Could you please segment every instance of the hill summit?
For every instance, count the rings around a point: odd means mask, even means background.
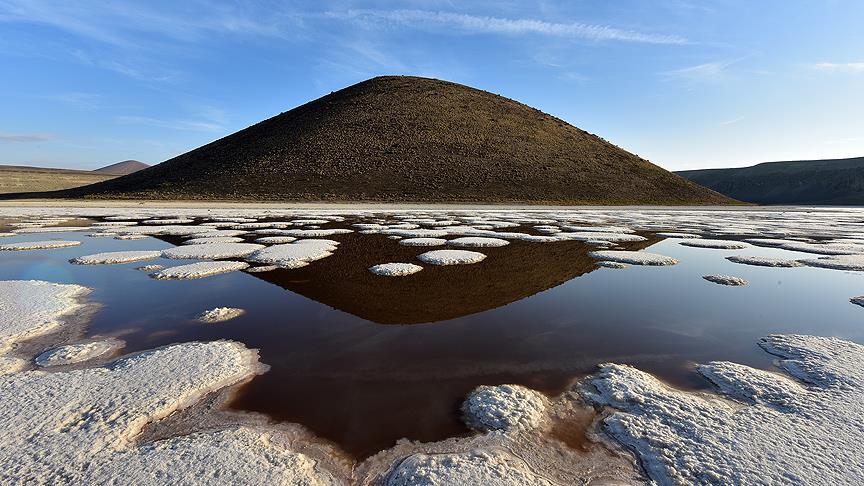
[[[150,167],[149,165],[143,162],[135,160],[126,160],[93,170],[93,172],[115,175],[126,175]]]
[[[403,76],[376,77],[335,92],[152,167],[116,179],[52,194],[63,197],[190,199],[470,202],[528,202],[570,204],[720,204],[734,201],[677,176],[574,126],[536,109],[492,93],[441,80]]]

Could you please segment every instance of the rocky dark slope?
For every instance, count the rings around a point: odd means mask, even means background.
[[[864,205],[864,156],[859,158],[764,163],[749,167],[739,168],[682,171],[676,173],[685,178],[733,198],[743,201],[764,204]]]
[[[114,180],[52,194],[59,197],[185,199],[488,202],[520,202],[586,204],[713,204],[733,202],[728,198],[683,179],[568,123],[513,100],[454,83],[417,77],[378,77],[350,86],[157,165]]]

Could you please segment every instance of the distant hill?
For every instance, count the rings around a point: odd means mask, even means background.
[[[145,163],[133,160],[128,160],[90,171],[6,165],[0,165],[0,194],[41,192],[42,191],[55,191],[78,187],[112,179],[148,167]]]
[[[568,123],[513,100],[459,84],[427,78],[392,76],[373,78],[328,95],[142,171],[116,179],[46,196],[105,198],[372,201],[592,203],[605,204],[719,204],[735,202],[681,178]]]
[[[0,165],[0,194],[18,193],[40,191],[54,191],[87,185],[115,178],[115,175],[86,171],[46,168],[23,166],[14,166]]]
[[[115,175],[127,175],[149,167],[151,167],[147,164],[136,160],[127,160],[120,162],[96,169],[92,172]]]
[[[814,160],[764,163],[744,168],[694,170],[675,172],[679,175],[704,186],[738,200],[762,204],[864,205],[864,157],[844,159]]]

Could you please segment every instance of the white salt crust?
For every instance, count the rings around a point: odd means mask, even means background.
[[[698,239],[703,237],[698,234],[691,233],[675,232],[659,232],[655,235],[666,238],[681,239]]]
[[[385,263],[372,266],[368,270],[374,274],[384,276],[405,276],[413,274],[423,270],[422,266],[409,263]]]
[[[469,264],[477,263],[486,258],[486,255],[478,252],[463,250],[433,250],[419,255],[416,257],[423,262],[435,265],[446,265]]]
[[[800,260],[800,262],[808,266],[840,270],[864,271],[864,255],[839,255],[835,256],[824,257],[815,259],[808,259]]]
[[[35,363],[42,367],[62,366],[84,362],[115,352],[124,346],[123,342],[117,339],[107,338],[102,340],[65,345],[47,350],[35,358]]]
[[[725,258],[732,262],[736,263],[756,266],[775,267],[784,267],[786,268],[801,267],[805,265],[795,260],[757,256],[730,256]]]
[[[293,242],[297,240],[297,237],[285,236],[271,236],[259,238],[255,240],[256,243],[269,245],[276,244],[284,244]]]
[[[76,311],[82,306],[78,301],[91,291],[86,287],[70,284],[58,284],[41,281],[6,280],[0,282],[0,355],[6,352],[14,343],[52,332],[61,326],[63,318]]]
[[[196,320],[205,323],[215,323],[222,322],[233,319],[242,315],[245,314],[245,310],[237,308],[223,307],[219,307],[202,312],[196,318]]]
[[[217,341],[206,343],[185,343],[136,354],[102,367],[56,372],[31,371],[0,376],[0,419],[4,425],[0,432],[0,482],[7,484],[110,484],[118,482],[150,485],[173,484],[334,484],[334,478],[313,460],[271,440],[268,432],[244,426],[177,437],[144,444],[137,443],[136,438],[144,426],[191,405],[210,393],[245,380],[262,370],[255,352],[236,342]]]
[[[474,389],[463,403],[462,410],[466,424],[473,429],[484,431],[498,430],[508,432],[533,429],[543,423],[546,417],[546,409],[549,403],[548,399],[540,393],[522,386],[505,384],[496,386],[480,386]]]
[[[119,264],[140,261],[149,260],[158,258],[162,255],[162,251],[157,251],[141,250],[139,251],[126,251],[106,252],[81,256],[70,260],[70,263],[83,265],[100,264]]]
[[[245,270],[250,273],[259,273],[273,271],[279,269],[280,267],[273,265],[266,265],[262,266],[250,267]]]
[[[165,267],[162,265],[156,264],[152,264],[150,265],[143,265],[145,266],[136,267],[136,270],[149,272],[150,271],[160,270]]]
[[[701,278],[707,281],[717,284],[729,286],[745,286],[749,284],[747,280],[738,277],[726,275],[706,275]]]
[[[209,243],[196,245],[180,246],[167,249],[162,252],[163,258],[178,259],[218,259],[243,257],[263,248],[265,248],[264,245],[248,243]]]
[[[240,243],[244,241],[243,238],[237,237],[232,237],[223,236],[219,237],[208,237],[194,238],[187,240],[182,243],[185,245],[198,245],[202,244],[223,243]]]
[[[750,247],[748,243],[726,240],[704,239],[686,239],[678,243],[681,245],[691,247],[711,249],[725,249],[729,250],[744,249]]]
[[[588,253],[593,258],[608,261],[637,265],[662,266],[675,265],[679,261],[670,257],[652,253],[637,251],[611,250],[600,250]]]
[[[243,270],[249,267],[249,264],[245,262],[227,261],[210,261],[206,262],[199,262],[162,269],[152,274],[151,277],[158,279],[195,279],[207,277],[225,273]]]
[[[595,264],[602,267],[614,269],[623,269],[628,267],[628,265],[623,263],[611,261],[599,261]]]
[[[314,261],[330,256],[336,248],[332,241],[326,240],[299,240],[292,243],[271,246],[257,251],[247,257],[247,261],[251,262],[277,266],[290,269],[303,267]]]
[[[457,238],[447,241],[448,246],[477,248],[496,247],[501,247],[510,244],[507,240],[497,238],[477,237],[460,237],[462,238]]]
[[[449,485],[482,486],[492,485],[499,486],[526,486],[530,485],[545,486],[553,485],[547,479],[532,472],[523,460],[510,454],[505,450],[493,449],[491,450],[474,450],[461,453],[439,454],[413,454],[404,459],[389,473],[384,482],[385,486],[424,486]]]
[[[406,238],[399,241],[399,244],[405,246],[441,246],[447,244],[447,240],[440,238]]]
[[[864,421],[864,346],[835,338],[794,335],[772,335],[759,342],[766,351],[781,358],[778,365],[793,377],[728,362],[713,362],[699,366],[698,371],[715,384],[722,394],[741,403],[736,404],[701,393],[687,392],[671,388],[650,375],[628,366],[605,364],[589,381],[592,388],[586,387],[583,394],[597,405],[609,406],[617,410],[602,420],[605,432],[636,453],[651,479],[660,484],[857,484],[864,475],[864,456],[861,451],[861,428],[857,425]]]
[[[49,241],[40,241],[20,242],[5,244],[0,244],[0,251],[14,251],[33,250],[52,249],[78,246],[82,243],[78,241],[47,240]]]

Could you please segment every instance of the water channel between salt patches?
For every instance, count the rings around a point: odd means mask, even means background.
[[[234,336],[251,347],[262,347],[262,361],[275,368],[254,381],[248,392],[260,398],[246,404],[277,416],[290,397],[279,397],[266,382],[279,383],[313,397],[326,395],[357,405],[355,411],[341,410],[351,418],[335,418],[346,429],[365,420],[377,426],[399,426],[376,415],[385,401],[368,398],[398,388],[402,394],[420,394],[413,403],[415,420],[419,404],[446,401],[445,397],[464,397],[476,383],[493,384],[511,381],[554,393],[570,378],[590,371],[600,361],[628,362],[678,383],[706,386],[682,366],[690,360],[727,359],[769,367],[770,358],[750,352],[756,339],[769,332],[803,331],[822,335],[811,311],[794,316],[804,305],[788,302],[788,287],[833,318],[829,334],[855,335],[851,323],[861,310],[847,301],[856,294],[854,274],[814,268],[762,269],[725,261],[729,255],[772,255],[789,259],[819,258],[815,255],[760,248],[733,251],[674,248],[674,241],[663,241],[648,250],[680,260],[677,266],[648,268],[634,266],[614,271],[600,270],[502,308],[431,325],[391,329],[334,311],[241,273],[221,275],[194,282],[154,282],[169,286],[163,289],[142,283],[150,279],[132,265],[99,268],[55,265],[61,271],[74,273],[76,280],[91,271],[91,279],[104,278],[104,282],[137,289],[135,295],[159,304],[156,310],[139,304],[135,320],[145,327],[131,334],[130,349],[145,349],[172,342]],[[730,274],[751,280],[751,286],[733,291],[737,294],[755,289],[762,302],[751,294],[732,299],[718,296],[719,286],[693,285],[705,274]],[[223,305],[248,309],[248,315],[212,327],[189,322],[198,312]],[[108,250],[149,249],[167,248],[152,239],[130,242],[98,239]],[[743,303],[745,308],[744,322],[727,331],[719,328],[742,316],[731,315],[730,309]],[[80,248],[48,250],[68,258],[97,252]],[[418,390],[418,382],[431,379],[444,384],[436,392]],[[431,374],[439,367],[463,374],[463,385],[453,385],[459,378]],[[670,322],[651,322],[658,308],[670,309]],[[484,353],[480,343],[488,336],[496,336],[496,349]],[[827,282],[828,289],[803,290],[805,281]],[[307,376],[288,378],[277,367],[281,364]],[[62,237],[97,245],[96,239],[64,233]],[[119,297],[120,290],[97,286],[93,296],[107,293]],[[93,326],[104,329],[118,325],[98,316]],[[756,314],[770,311],[781,323],[769,323]],[[702,309],[681,301],[683,296],[702,301]],[[311,263],[302,278],[314,278],[316,262]],[[635,332],[633,339],[622,341],[615,332]],[[187,262],[157,259],[158,263],[173,266]],[[454,342],[468,342],[466,349],[451,349]],[[390,369],[395,359],[402,372],[394,375]],[[294,410],[284,420],[310,413]],[[621,301],[637,308],[625,313]],[[331,407],[320,415],[338,416]],[[15,258],[36,259],[36,252]],[[113,317],[129,322],[117,310]],[[611,327],[602,330],[592,319]],[[753,340],[745,342],[744,334],[754,334]],[[303,352],[313,346],[322,353]],[[178,302],[178,289],[187,303]],[[834,308],[836,301],[849,312]],[[781,303],[791,308],[779,312]],[[453,407],[441,406],[450,415]],[[425,251],[416,247],[413,256]],[[480,264],[450,267],[471,268]],[[420,274],[438,269],[434,265]],[[342,248],[329,258],[338,258]],[[286,307],[296,314],[286,316]],[[755,321],[755,329],[744,329]]]

